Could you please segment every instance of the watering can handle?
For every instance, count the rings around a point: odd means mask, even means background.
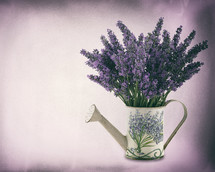
[[[181,102],[176,100],[168,100],[165,105],[167,105],[172,102],[176,102],[180,103],[183,107],[184,111],[184,115],[182,119],[175,129],[167,140],[165,144],[164,143],[164,148],[165,150],[167,146],[172,139],[175,135],[179,129],[185,121],[187,117],[187,109],[185,105]]]

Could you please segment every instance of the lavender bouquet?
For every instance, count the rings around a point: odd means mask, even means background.
[[[207,40],[195,45],[191,49],[187,50],[195,36],[196,32],[193,30],[183,42],[179,43],[180,37],[182,30],[182,26],[178,27],[175,34],[171,40],[168,30],[163,30],[162,35],[161,36],[161,31],[163,23],[163,18],[160,18],[154,30],[145,37],[142,32],[137,39],[134,34],[120,21],[116,22],[123,36],[123,46],[118,40],[112,30],[108,29],[109,41],[105,36],[101,36],[101,40],[104,46],[100,53],[96,48],[92,53],[82,49],[81,54],[85,56],[89,60],[85,63],[98,71],[98,75],[88,75],[89,79],[101,85],[108,91],[113,91],[115,95],[121,99],[127,106],[138,107],[153,107],[164,106],[168,94],[172,91],[176,91],[185,81],[190,79],[196,72],[197,74],[204,62],[194,61],[197,56],[197,54],[208,47]]]

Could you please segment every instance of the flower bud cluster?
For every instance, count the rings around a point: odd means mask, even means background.
[[[182,26],[178,27],[175,34],[171,40],[169,32],[164,29],[162,33],[163,18],[160,18],[154,30],[145,36],[142,32],[137,38],[122,21],[117,21],[117,26],[123,34],[123,44],[120,43],[113,31],[109,29],[107,30],[109,39],[102,35],[101,38],[104,48],[100,51],[96,49],[91,53],[83,49],[81,50],[81,54],[88,58],[86,64],[95,69],[98,73],[98,75],[88,75],[89,79],[101,85],[108,91],[113,91],[115,95],[120,97],[126,105],[137,106],[138,103],[139,105],[150,102],[145,99],[149,100],[155,97],[162,96],[166,98],[167,94],[171,91],[176,91],[185,81],[189,79],[200,70],[200,68],[204,62],[194,61],[199,52],[208,48],[207,40],[193,46],[191,49],[187,50],[190,45],[192,40],[195,38],[196,32],[193,30],[183,42],[179,42],[182,30]],[[159,102],[164,99],[155,99]]]

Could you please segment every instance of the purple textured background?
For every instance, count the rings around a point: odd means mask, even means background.
[[[0,171],[83,171],[102,172],[111,171],[124,172],[155,171],[166,172],[170,171],[199,172],[208,172],[215,171],[215,124],[214,108],[215,94],[214,90],[215,86],[215,61],[214,57],[215,51],[214,43],[215,39],[214,33],[215,27],[215,1],[204,0],[180,0],[176,1],[170,0],[108,0],[104,1],[94,0],[71,1],[63,0],[59,1],[55,0],[0,0],[0,116]],[[122,102],[99,86],[88,80],[86,75],[95,72],[85,65],[85,58],[79,53],[82,48],[89,50],[102,47],[99,39],[101,34],[106,34],[106,29],[110,28],[121,38],[120,32],[116,26],[117,20],[122,20],[136,35],[142,32],[146,34],[153,29],[160,16],[164,16],[164,27],[173,35],[178,26],[183,25],[182,39],[194,29],[198,32],[192,45],[206,39],[209,41],[209,49],[199,54],[198,60],[206,62],[202,70],[176,92],[171,93],[168,98],[182,100],[187,106],[189,115],[187,121],[166,149],[165,158],[157,161],[134,161],[124,158],[124,151],[98,123],[84,124],[84,118],[89,106],[94,102],[103,115],[113,123],[124,134],[126,130],[126,109]],[[182,107],[175,103],[166,107],[165,118],[165,139],[168,137],[182,116]]]

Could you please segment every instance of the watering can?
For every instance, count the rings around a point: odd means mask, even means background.
[[[126,136],[124,135],[115,127],[100,113],[95,104],[91,105],[85,119],[86,123],[90,122],[94,122],[98,121],[113,137],[126,152],[126,157],[130,159],[139,160],[150,160],[159,159],[164,157],[164,151],[168,145],[179,129],[185,121],[187,117],[187,109],[185,105],[181,102],[176,100],[170,100],[165,103],[165,106],[157,107],[128,107],[127,105],[128,117],[127,132]],[[182,119],[177,126],[165,143],[163,141],[163,116],[165,107],[172,102],[177,102],[181,104],[183,108],[184,114]]]

